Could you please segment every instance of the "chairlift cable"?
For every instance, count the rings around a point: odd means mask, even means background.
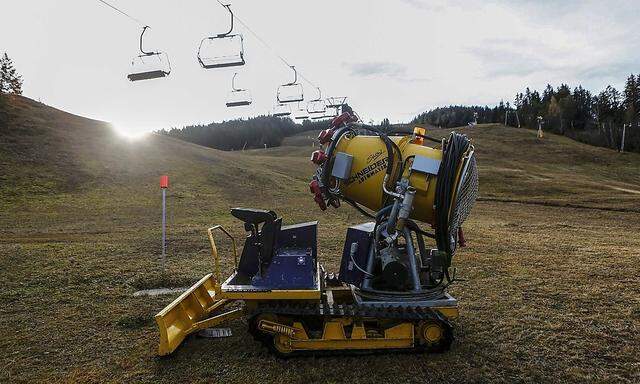
[[[145,26],[149,27],[148,26],[140,20],[130,15],[118,8],[104,0],[97,0],[101,3],[111,8],[116,11],[125,16],[144,27]]]

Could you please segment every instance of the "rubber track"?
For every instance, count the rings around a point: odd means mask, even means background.
[[[453,328],[450,322],[438,312],[429,308],[417,307],[391,307],[383,308],[365,307],[353,305],[339,305],[328,306],[324,304],[312,304],[277,302],[271,303],[262,303],[250,314],[250,318],[254,319],[262,313],[268,313],[289,316],[349,317],[360,318],[393,319],[415,322],[426,320],[433,320],[442,322],[445,328],[445,339],[437,346],[421,346],[417,345],[412,348],[386,349],[340,350],[304,350],[283,354],[276,350],[273,345],[273,338],[257,330],[257,323],[252,326],[250,320],[250,331],[254,337],[277,356],[284,359],[299,356],[328,356],[357,354],[408,353],[439,353],[448,350],[453,340]]]
[[[269,313],[292,316],[310,316],[343,317],[387,319],[392,319],[412,321],[434,320],[442,322],[451,327],[450,322],[438,312],[428,308],[416,306],[399,306],[373,307],[353,305],[335,304],[332,306],[322,303],[313,304],[309,303],[292,303],[287,301],[261,302],[254,311],[248,317],[253,317],[263,313]]]

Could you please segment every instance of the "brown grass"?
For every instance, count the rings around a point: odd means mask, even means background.
[[[135,143],[118,137],[104,124],[62,113],[22,98],[13,102],[13,124],[2,134],[14,144],[0,146],[0,282],[0,382],[227,382],[231,383],[390,382],[639,382],[640,373],[640,235],[640,194],[624,190],[640,190],[640,154],[622,154],[577,143],[551,134],[543,143],[536,143],[534,132],[496,126],[462,129],[474,138],[479,159],[482,197],[493,201],[479,201],[465,229],[469,244],[455,259],[461,281],[451,289],[461,304],[461,317],[456,323],[456,340],[450,352],[441,355],[393,354],[276,360],[251,339],[242,320],[231,323],[234,337],[216,340],[191,338],[172,357],[156,358],[157,333],[151,317],[173,297],[132,297],[134,290],[153,287],[190,285],[211,269],[204,229],[209,224],[224,223],[240,238],[243,228],[227,214],[230,207],[238,205],[272,208],[282,214],[288,223],[319,218],[321,258],[329,270],[336,270],[346,227],[364,219],[347,207],[322,214],[307,193],[307,180],[313,169],[307,160],[312,144],[303,137],[288,139],[298,146],[229,154],[153,135]],[[160,194],[157,183],[160,173],[170,174],[168,268],[164,274],[159,270]],[[567,204],[596,208],[567,208]],[[231,260],[223,265],[228,273]]]

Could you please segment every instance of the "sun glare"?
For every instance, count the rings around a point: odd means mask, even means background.
[[[129,140],[139,140],[147,136],[148,132],[141,131],[137,131],[130,128],[119,125],[112,124],[113,130],[120,136]]]

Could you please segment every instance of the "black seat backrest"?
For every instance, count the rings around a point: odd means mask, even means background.
[[[261,255],[261,259],[263,270],[260,271],[264,273],[264,268],[268,267],[269,263],[270,263],[273,256],[275,250],[275,246],[278,234],[279,234],[282,222],[282,217],[275,220],[276,221],[267,222],[263,225],[260,231],[261,233],[261,240],[262,244]]]
[[[282,219],[277,217],[275,212],[268,210],[241,208],[233,208],[231,212],[233,216],[241,220],[245,223],[245,229],[252,232],[246,239],[239,262],[238,271],[243,277],[252,278],[257,272],[264,273],[272,259],[277,238],[281,227]]]

